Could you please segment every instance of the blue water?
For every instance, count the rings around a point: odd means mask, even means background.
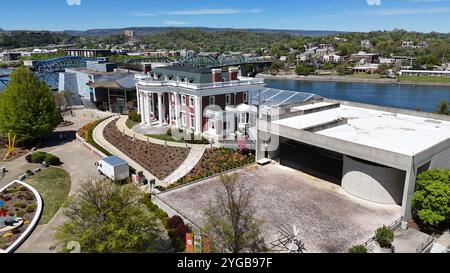
[[[360,83],[324,82],[303,81],[289,80],[265,80],[267,87],[298,91],[316,94],[327,98],[344,100],[385,106],[430,112],[434,112],[440,100],[450,100],[450,86],[428,86],[410,85],[388,84]]]

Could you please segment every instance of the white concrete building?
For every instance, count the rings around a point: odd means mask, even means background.
[[[445,71],[427,70],[402,70],[398,73],[402,76],[424,76],[443,77],[450,77],[450,71]]]
[[[224,71],[221,69],[199,68],[175,65],[155,68],[147,75],[136,75],[137,82],[136,86],[138,102],[138,110],[142,118],[142,126],[165,126],[179,128],[205,137],[211,140],[218,140],[227,137],[243,137],[249,135],[245,130],[251,123],[249,118],[244,116],[242,104],[247,104],[249,100],[249,93],[260,90],[264,87],[264,80],[239,76],[239,69],[235,67],[230,67]],[[248,121],[243,124],[239,121]]]
[[[315,101],[277,107],[262,113],[263,117],[270,116],[270,121],[263,119],[258,122],[257,160],[268,158],[276,159],[283,165],[298,169],[337,184],[354,196],[377,203],[401,205],[405,223],[411,216],[411,202],[415,188],[416,176],[421,172],[431,168],[450,168],[450,118],[434,114],[340,101],[320,99]]]

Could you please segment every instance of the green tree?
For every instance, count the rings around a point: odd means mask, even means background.
[[[11,74],[11,79],[4,90],[0,95],[0,133],[5,134],[9,132],[16,135],[19,141],[26,143],[36,140],[52,132],[57,125],[63,120],[60,111],[56,106],[54,98],[49,88],[42,82],[35,78],[31,71],[25,67],[20,67]]]
[[[356,245],[349,248],[348,253],[367,253],[367,248],[362,245]]]
[[[389,65],[385,64],[380,64],[378,68],[378,73],[381,75],[387,75],[389,70]]]
[[[348,74],[349,70],[350,67],[348,63],[343,63],[339,65],[336,68],[336,72],[340,75],[344,76],[344,75]]]
[[[77,195],[69,199],[68,204],[64,211],[67,221],[57,229],[56,237],[61,244],[65,246],[72,241],[79,242],[82,253],[124,253],[128,252],[137,253],[167,252],[171,251],[170,243],[162,225],[144,204],[144,195],[138,188],[132,185],[120,186],[104,178],[95,178],[91,177],[83,181]]]
[[[418,175],[416,185],[416,191],[413,197],[413,206],[417,211],[417,215],[422,222],[429,225],[436,226],[444,222],[450,218],[450,170],[447,169],[441,170],[434,169],[436,170],[429,170]]]
[[[449,115],[450,113],[450,102],[445,100],[441,100],[443,101],[440,101],[437,107],[436,112],[436,113],[444,115]]]
[[[259,228],[261,222],[253,217],[255,213],[251,206],[253,195],[253,190],[244,186],[243,182],[238,182],[238,177],[235,173],[234,175],[224,175],[220,177],[223,188],[216,192],[215,201],[210,203],[208,208],[204,212],[206,220],[205,231],[214,241],[214,248],[219,251],[235,253],[246,252],[259,252],[267,250]]]
[[[295,73],[298,75],[309,75],[314,73],[315,71],[315,69],[313,67],[304,65],[305,64],[298,64],[295,69]]]

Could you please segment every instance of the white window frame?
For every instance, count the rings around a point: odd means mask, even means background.
[[[186,106],[186,95],[181,95],[181,104],[184,106]]]
[[[209,100],[209,105],[214,105],[215,103],[215,96],[209,96],[208,102]]]
[[[195,100],[193,96],[189,96],[189,106],[191,107],[195,107]]]
[[[226,105],[231,105],[232,100],[231,95],[232,94],[226,94],[226,98],[225,101]]]
[[[190,128],[195,130],[195,115],[193,114],[189,114],[190,122]]]
[[[243,102],[246,103],[248,102],[248,92],[243,92]]]
[[[183,112],[182,110],[181,115],[181,125],[182,127],[186,127],[187,121],[186,112]]]

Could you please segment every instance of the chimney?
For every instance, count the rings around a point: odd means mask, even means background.
[[[222,82],[222,69],[212,69],[212,82]]]
[[[239,68],[237,67],[229,67],[229,81],[237,81],[238,79]]]

